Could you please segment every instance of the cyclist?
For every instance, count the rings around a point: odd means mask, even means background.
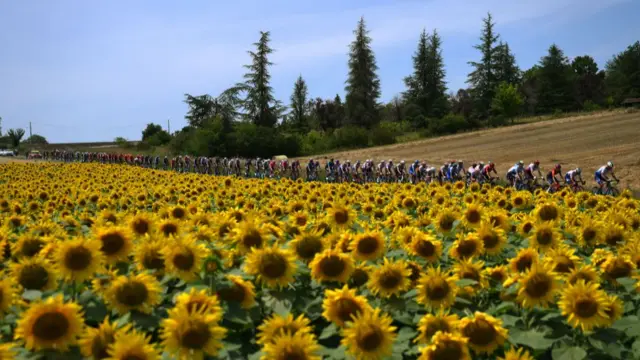
[[[619,181],[615,175],[613,171],[613,169],[614,165],[612,161],[608,161],[607,164],[599,168],[595,173],[595,180],[602,190],[603,185],[607,182],[610,181],[608,177],[609,173],[613,178],[614,180]]]
[[[580,167],[575,169],[567,172],[566,171],[564,179],[566,184],[573,186],[571,187],[576,187],[577,185],[577,181],[579,181],[584,184],[584,182],[582,178],[581,177],[581,171]]]
[[[486,181],[490,181],[492,177],[491,178],[491,173],[493,173],[497,175],[497,172],[495,168],[495,164],[490,161],[488,161],[488,162],[482,169],[481,175],[485,182]]]
[[[558,175],[562,178],[561,168],[561,164],[556,164],[554,168],[552,170],[547,173],[546,178],[547,181],[550,186],[555,185],[553,184],[559,185],[561,185],[560,184],[559,180],[555,177]]]
[[[448,177],[449,162],[445,162],[439,169],[437,176],[440,183],[442,184],[444,180],[446,180]]]
[[[409,167],[408,170],[411,180],[412,183],[416,183],[419,165],[420,164],[419,160],[415,160]]]
[[[534,175],[534,171],[536,171],[538,175],[538,177],[542,177],[542,175],[540,167],[540,163],[537,159],[536,161],[531,163],[526,167],[524,171],[525,181],[530,182],[528,181],[532,181],[536,178]]]
[[[507,180],[511,185],[515,187],[518,180],[522,181],[522,175],[524,172],[524,163],[521,159],[519,162],[514,165],[507,171],[506,176]]]

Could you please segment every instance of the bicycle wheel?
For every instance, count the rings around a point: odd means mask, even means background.
[[[611,196],[615,197],[619,196],[620,192],[617,188],[611,187],[610,187],[608,192]]]

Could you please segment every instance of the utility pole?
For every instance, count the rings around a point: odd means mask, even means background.
[[[170,127],[170,117],[167,121],[168,129],[168,133],[171,134]]]
[[[32,136],[32,125],[30,121],[29,123],[29,135],[31,139]]]

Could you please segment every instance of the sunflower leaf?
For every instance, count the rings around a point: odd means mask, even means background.
[[[536,330],[531,330],[523,331],[516,329],[512,329],[509,334],[510,342],[516,344],[525,345],[535,350],[544,350],[549,348],[553,344],[555,340],[546,338],[545,336],[546,334]]]
[[[587,352],[583,349],[579,347],[574,346],[570,347],[565,345],[552,349],[552,360],[581,360],[587,357]]]
[[[618,330],[625,331],[630,328],[637,324],[639,320],[637,316],[633,315],[629,315],[622,318],[614,323],[611,327]]]
[[[478,282],[474,280],[470,279],[461,279],[456,281],[456,285],[460,287],[472,286],[477,284]]]
[[[337,327],[333,322],[323,329],[323,330],[318,339],[321,340],[327,339],[335,335],[337,335],[338,329]]]
[[[623,278],[617,278],[616,281],[622,285],[626,290],[628,292],[635,292],[637,281],[637,280],[631,278],[625,277]]]
[[[40,300],[42,297],[42,292],[37,290],[26,290],[22,295],[23,299],[27,300],[32,301]]]

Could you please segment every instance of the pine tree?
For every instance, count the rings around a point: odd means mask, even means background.
[[[244,76],[245,82],[239,85],[242,89],[246,91],[246,98],[244,101],[244,106],[247,111],[247,116],[255,124],[260,126],[273,127],[277,121],[277,113],[279,110],[273,94],[273,90],[269,83],[270,79],[269,66],[273,64],[268,60],[268,56],[274,51],[269,47],[270,33],[261,31],[259,42],[252,44],[256,47],[256,51],[248,51],[253,63],[243,66],[249,70]]]
[[[521,72],[516,63],[515,56],[511,52],[508,43],[500,42],[498,46],[495,49],[495,76],[497,84],[503,83],[512,84],[516,84],[520,82]]]
[[[380,82],[376,72],[378,68],[376,62],[374,54],[371,48],[371,39],[368,35],[364,19],[365,18],[361,18],[354,33],[356,37],[350,46],[350,57],[348,62],[349,72],[345,87],[346,97],[347,116],[350,122],[354,125],[370,128],[378,122],[379,117],[377,104],[377,100],[380,95]]]
[[[309,128],[308,119],[308,106],[307,102],[308,90],[306,83],[300,75],[294,85],[294,89],[290,99],[291,101],[291,110],[290,119],[294,128],[295,129],[300,132],[304,132]]]
[[[572,101],[573,97],[573,71],[568,59],[557,45],[553,44],[548,50],[548,54],[541,59],[540,63],[540,67],[538,75],[539,85],[537,94],[538,100],[537,108],[538,112],[553,112],[558,110],[563,111],[571,110],[575,107]]]
[[[435,29],[431,36],[424,31],[421,34],[417,49],[413,57],[414,74],[405,78],[405,82],[407,89],[404,95],[408,102],[418,106],[421,110],[421,114],[426,118],[440,118],[448,112],[448,99],[446,93],[446,88],[444,64],[441,49],[441,39]]]
[[[493,97],[495,93],[495,89],[498,84],[496,79],[495,68],[496,45],[499,35],[495,33],[494,29],[495,25],[492,16],[489,12],[487,17],[483,19],[483,27],[480,39],[481,43],[473,47],[480,51],[482,55],[480,62],[469,62],[468,64],[475,68],[468,76],[467,83],[471,84],[472,96],[473,96],[477,114],[482,118],[488,117],[489,111]]]

